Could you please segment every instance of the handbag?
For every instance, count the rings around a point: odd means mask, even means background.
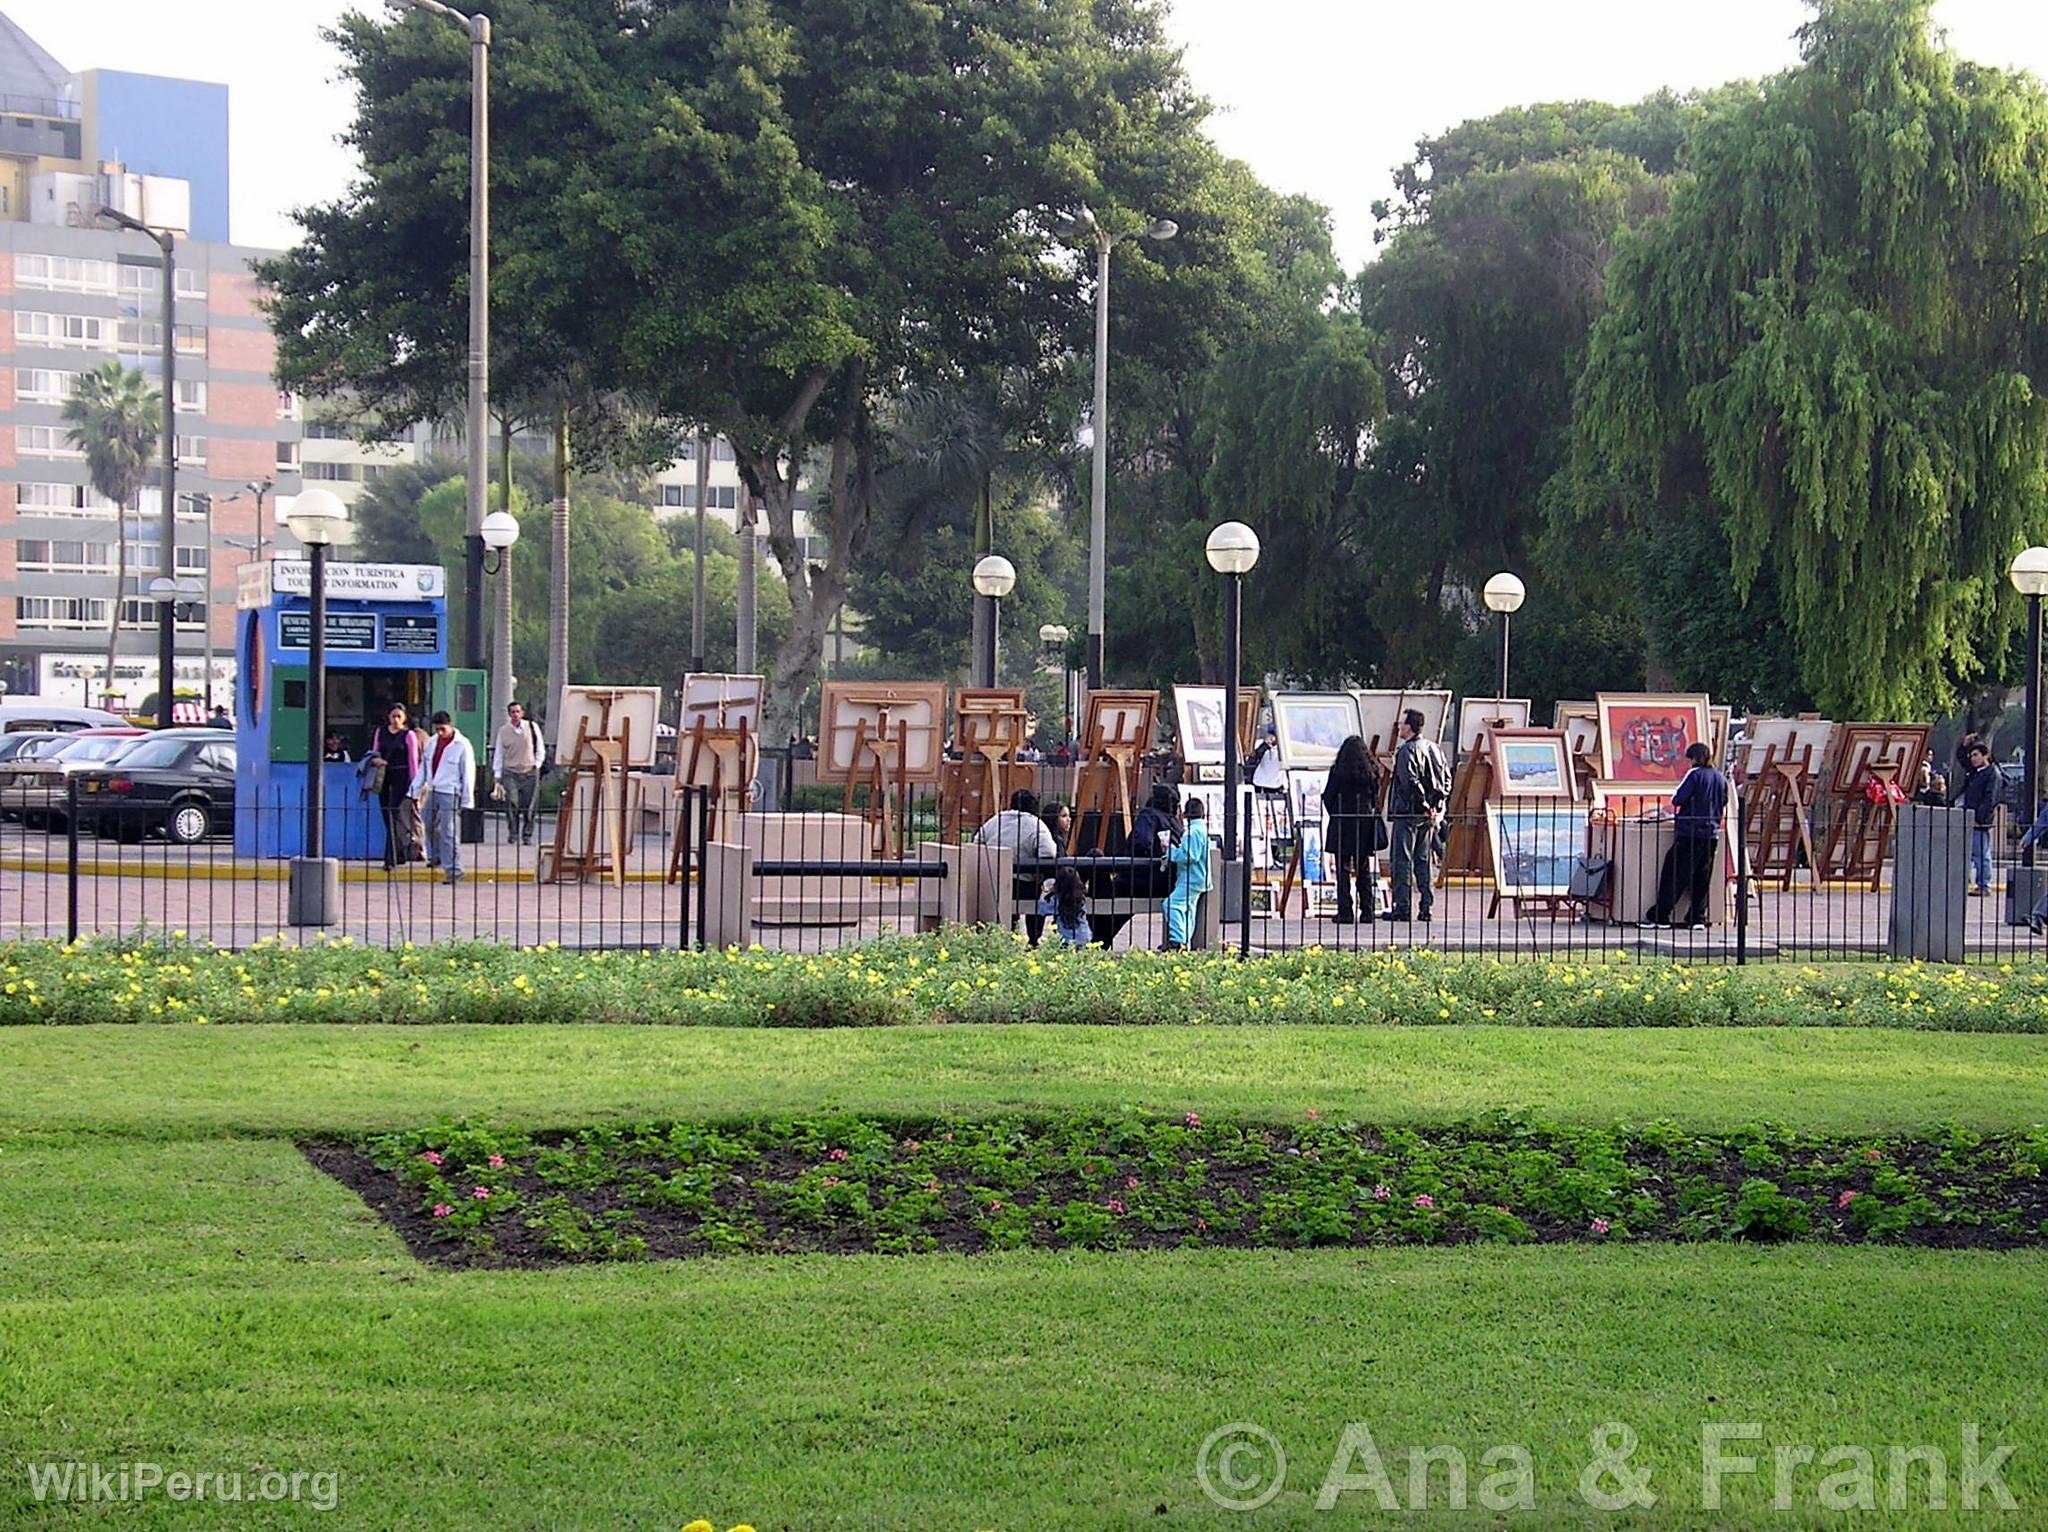
[[[1573,866],[1568,882],[1568,897],[1590,903],[1605,902],[1611,873],[1612,862],[1606,855],[1578,856]]]

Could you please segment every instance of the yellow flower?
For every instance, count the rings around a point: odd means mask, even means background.
[[[707,1520],[700,1518],[684,1526],[680,1532],[715,1532],[713,1525]]]

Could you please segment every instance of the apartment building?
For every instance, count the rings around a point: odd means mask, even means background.
[[[176,462],[177,684],[181,690],[231,697],[236,566],[268,548],[293,546],[278,512],[300,488],[300,409],[273,381],[275,349],[249,263],[267,253],[227,242],[227,87],[100,70],[71,75],[7,18],[0,16],[0,352],[0,615],[0,678],[12,693],[136,706],[156,690],[157,606],[150,583],[160,578],[164,492],[156,469],[127,515],[93,489],[82,452],[70,444],[61,413],[79,375],[113,359],[162,382],[164,325],[172,327],[176,374],[172,418]],[[115,207],[174,236],[175,293],[165,313],[161,250],[147,235],[103,226],[100,208]],[[105,675],[108,628],[118,604],[122,627],[113,677]],[[116,584],[121,541],[127,541],[127,576]]]

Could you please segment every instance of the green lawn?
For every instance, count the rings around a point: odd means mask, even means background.
[[[71,1511],[132,1526],[322,1524],[379,1528],[677,1528],[694,1516],[778,1528],[1384,1526],[1395,1519],[1361,1490],[1328,1515],[1311,1508],[1347,1421],[1366,1421],[1407,1506],[1407,1448],[1445,1444],[1468,1454],[1475,1496],[1487,1447],[1520,1443],[1534,1462],[1537,1511],[1506,1524],[1724,1528],[1771,1521],[1769,1478],[1733,1480],[1726,1509],[1700,1507],[1700,1427],[1710,1421],[1758,1421],[1770,1446],[1857,1444],[1877,1452],[1881,1508],[1890,1444],[1942,1447],[1955,1493],[1963,1423],[2021,1449],[2004,1472],[2024,1525],[2048,1520],[2048,1257],[1861,1248],[1509,1247],[1350,1252],[752,1258],[530,1272],[451,1273],[422,1267],[354,1197],[302,1161],[292,1134],[397,1127],[468,1112],[542,1126],[631,1117],[1132,1107],[1292,1119],[1308,1107],[1421,1123],[1516,1105],[1565,1122],[1673,1119],[1705,1129],[1764,1119],[1844,1135],[1956,1120],[1995,1130],[2048,1119],[2048,1039],[1836,1029],[1576,1031],[1511,1028],[942,1027],[809,1031],[573,1026],[119,1026],[9,1029],[0,1035],[0,1526],[53,1524],[63,1513],[31,1502],[26,1461],[162,1462],[168,1469],[339,1472],[340,1516],[149,1503]],[[1291,1458],[1283,1493],[1251,1517],[1215,1509],[1194,1478],[1203,1438],[1238,1420],[1272,1430]],[[1660,1499],[1652,1511],[1595,1518],[1576,1493],[1591,1431],[1612,1420],[1633,1427]],[[1928,1511],[1917,1479],[1904,1511],[1879,1510],[1872,1525],[1945,1527],[1968,1513]],[[1793,1526],[1820,1520],[1817,1471],[1795,1478]],[[1400,1524],[1501,1524],[1477,1512],[1399,1517]]]
[[[1836,1029],[1626,1029],[982,1026],[801,1031],[564,1026],[278,1026],[84,1026],[0,1031],[0,1130],[78,1127],[155,1135],[373,1130],[466,1113],[501,1117],[529,1127],[572,1126],[600,1119],[791,1114],[827,1108],[905,1114],[1046,1108],[1143,1109],[1294,1120],[1308,1106],[1372,1120],[1448,1121],[1511,1106],[1566,1123],[1671,1120],[1707,1130],[1770,1120],[1807,1131],[1845,1134],[1920,1128],[1949,1119],[1996,1130],[2048,1120],[2048,1037]]]
[[[1863,1445],[1934,1444],[1958,1473],[1962,1422],[2021,1448],[2004,1475],[2027,1525],[2048,1501],[2047,1263],[2039,1257],[1713,1248],[1477,1249],[1393,1253],[754,1259],[534,1273],[426,1272],[348,1196],[275,1140],[145,1141],[76,1137],[0,1149],[1,1525],[42,1524],[16,1462],[47,1458],[160,1461],[169,1466],[339,1471],[340,1525],[383,1528],[678,1527],[693,1516],[802,1528],[1388,1525],[1362,1490],[1328,1516],[1310,1508],[1347,1421],[1367,1421],[1406,1505],[1406,1448],[1448,1443],[1478,1460],[1494,1444],[1522,1444],[1535,1464],[1537,1513],[1511,1524],[1573,1524],[1591,1518],[1576,1496],[1590,1432],[1610,1420],[1632,1426],[1659,1505],[1619,1526],[1713,1527],[1770,1520],[1768,1481],[1737,1479],[1722,1513],[1698,1509],[1701,1423],[1756,1420],[1771,1444]],[[1251,1518],[1215,1510],[1194,1482],[1194,1457],[1209,1432],[1238,1420],[1264,1425],[1290,1453],[1285,1492]],[[127,1527],[199,1525],[191,1509],[159,1501],[119,1508]],[[1794,1480],[1799,1526],[1819,1519],[1816,1474]],[[1942,1526],[1958,1517],[1883,1511],[1886,1526]]]

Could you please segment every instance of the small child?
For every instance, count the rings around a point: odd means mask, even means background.
[[[1049,919],[1057,936],[1064,945],[1077,949],[1086,947],[1093,941],[1093,935],[1087,913],[1084,884],[1079,871],[1072,867],[1062,867],[1046,884],[1038,904],[1038,914]]]

